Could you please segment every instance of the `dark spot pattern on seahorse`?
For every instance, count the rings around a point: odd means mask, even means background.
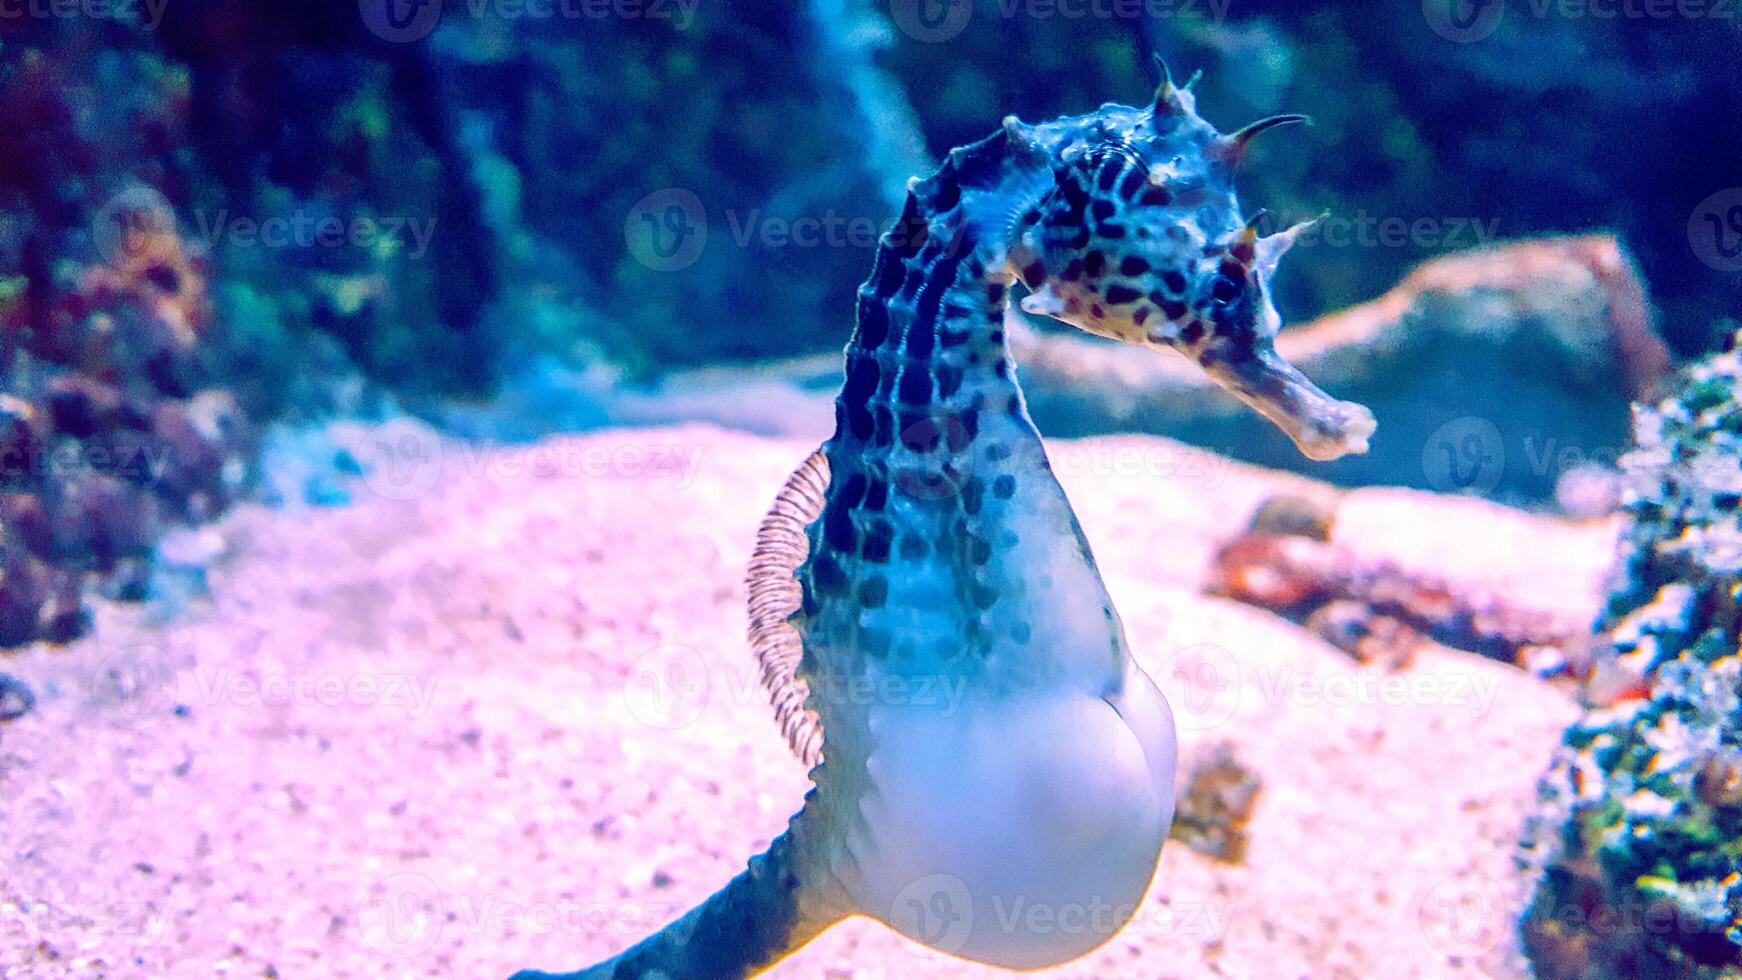
[[[880,347],[888,335],[889,321],[888,312],[884,305],[884,299],[874,295],[867,295],[861,292],[858,304],[858,348],[863,351],[871,351]]]
[[[824,520],[825,544],[836,553],[851,554],[857,547],[856,533],[851,516],[851,511],[847,506],[831,505],[825,511]]]
[[[886,234],[885,239],[892,247],[892,254],[899,258],[909,258],[918,253],[926,242],[928,222],[915,195],[910,192],[906,198],[902,215]]]
[[[996,604],[999,594],[997,589],[984,583],[977,582],[971,587],[972,599],[976,607],[982,610],[989,610]]]
[[[868,480],[862,509],[868,512],[877,513],[882,512],[885,508],[888,496],[888,483],[879,479]]]
[[[961,195],[961,186],[953,180],[946,180],[940,182],[932,207],[937,211],[947,211],[953,209],[960,203]]]
[[[865,528],[859,556],[866,562],[879,563],[887,562],[890,556],[894,533],[893,526],[887,519],[878,519],[868,522]]]
[[[1120,169],[1120,161],[1110,157],[1101,165],[1096,183],[1097,189],[1103,192],[1110,192],[1118,180]]]
[[[892,444],[893,436],[893,418],[891,410],[885,405],[877,405],[872,410],[874,421],[874,429],[870,445],[874,448],[887,448]]]
[[[991,544],[984,538],[970,535],[967,539],[967,554],[971,562],[977,565],[984,565],[990,560],[992,553]]]
[[[1132,303],[1140,299],[1142,294],[1137,290],[1121,284],[1114,284],[1108,288],[1105,298],[1107,302],[1116,305],[1120,305]]]
[[[861,626],[857,640],[857,646],[861,653],[871,660],[882,660],[888,657],[892,644],[892,636],[888,630]]]
[[[857,507],[866,493],[868,482],[864,474],[856,472],[846,477],[842,484],[838,495],[834,503],[843,508],[851,509]]]
[[[874,432],[873,414],[861,404],[854,404],[845,406],[847,428],[854,438],[862,440],[869,438]]]
[[[937,397],[945,399],[953,397],[959,389],[963,380],[963,371],[958,367],[948,364],[939,364],[936,370],[937,390]]]
[[[849,356],[846,380],[841,393],[841,398],[850,404],[861,403],[875,393],[878,383],[879,371],[876,359],[868,354],[853,353]]]
[[[905,370],[901,376],[899,396],[901,401],[911,406],[924,406],[931,403],[933,391],[932,379],[923,368],[916,366]]]
[[[1128,200],[1136,196],[1140,189],[1147,183],[1147,174],[1137,168],[1133,167],[1129,171],[1121,183],[1118,192],[1121,197]]]
[[[992,485],[993,496],[1001,500],[1009,500],[1014,496],[1016,481],[1014,475],[1004,474],[994,478]]]
[[[982,506],[984,490],[984,483],[977,477],[971,477],[962,484],[960,497],[964,513],[973,516],[979,513]]]
[[[880,608],[885,605],[889,594],[889,587],[887,579],[881,575],[874,575],[864,580],[859,586],[859,601],[861,606],[868,609]]]
[[[929,554],[930,548],[925,539],[917,534],[905,534],[901,538],[898,549],[899,556],[903,561],[914,562],[922,560]]]
[[[811,574],[817,591],[827,595],[838,595],[844,591],[848,583],[847,576],[837,561],[827,553],[816,555],[811,564]]]

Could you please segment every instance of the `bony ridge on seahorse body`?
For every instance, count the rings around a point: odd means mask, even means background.
[[[1012,288],[1027,288],[1021,307],[1124,342],[1179,351],[1289,434],[1306,455],[1321,460],[1364,450],[1375,423],[1364,407],[1330,399],[1273,351],[1279,319],[1266,290],[1271,271],[1305,226],[1262,239],[1239,215],[1232,174],[1252,135],[1294,117],[1273,117],[1224,136],[1197,115],[1192,92],[1169,81],[1164,78],[1150,107],[1103,106],[1095,112],[1028,127],[1011,116],[993,136],[956,150],[932,177],[913,181],[900,219],[882,238],[872,274],[860,291],[833,436],[791,476],[762,525],[749,575],[751,638],[781,726],[816,784],[786,830],[733,881],[684,917],[616,957],[567,978],[736,978],[759,973],[846,916],[873,916],[918,942],[970,960],[1021,970],[1057,965],[1101,946],[1130,919],[1149,887],[1174,811],[1175,730],[1168,703],[1134,661],[1089,549],[1027,413],[1000,327]]]

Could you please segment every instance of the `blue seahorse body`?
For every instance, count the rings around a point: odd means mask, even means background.
[[[916,180],[860,291],[833,436],[790,478],[762,527],[750,577],[751,637],[781,725],[816,784],[786,832],[735,881],[679,921],[615,958],[571,977],[741,978],[764,969],[845,916],[871,915],[916,940],[955,955],[1017,969],[1061,963],[1103,944],[1131,917],[1149,886],[1174,808],[1175,733],[1167,702],[1135,663],[1086,541],[1026,410],[1002,331],[1007,304],[1022,289],[1021,307],[1133,345],[1179,351],[1286,431],[1307,455],[1321,460],[1364,450],[1374,421],[1362,407],[1330,399],[1274,353],[1278,318],[1266,290],[1270,274],[1303,225],[1264,239],[1241,217],[1231,182],[1250,138],[1293,117],[1273,117],[1224,136],[1197,115],[1190,91],[1164,79],[1150,107],[1114,106],[1032,127],[1011,118],[991,137],[953,151],[934,176]],[[1073,929],[1035,926],[1069,915]],[[1008,912],[1044,908],[1040,919]]]

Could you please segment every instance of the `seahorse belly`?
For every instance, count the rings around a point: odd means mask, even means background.
[[[935,949],[1006,968],[1033,969],[1065,962],[1102,945],[1133,916],[1149,885],[1173,814],[1174,730],[1166,702],[1146,677],[1132,667],[1124,689],[1110,700],[1076,693],[965,701],[951,711],[934,707],[880,706],[869,715],[873,753],[865,769],[870,787],[861,800],[860,876],[854,897],[860,911]]]

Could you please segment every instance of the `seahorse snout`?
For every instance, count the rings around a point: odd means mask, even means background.
[[[1330,397],[1266,343],[1256,349],[1202,357],[1200,362],[1209,376],[1282,429],[1308,458],[1318,461],[1330,461],[1346,455],[1365,453],[1378,424],[1366,406]]]

